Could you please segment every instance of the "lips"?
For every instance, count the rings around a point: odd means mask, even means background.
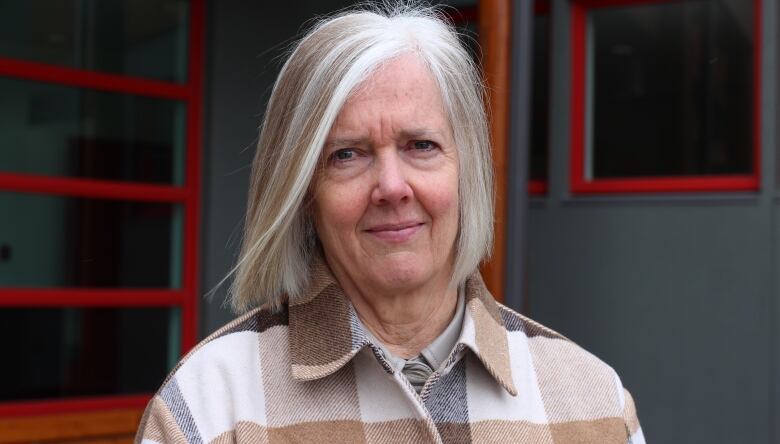
[[[405,223],[389,224],[382,224],[373,226],[365,231],[375,237],[386,242],[399,243],[407,241],[423,227],[425,223],[417,222],[403,222]]]

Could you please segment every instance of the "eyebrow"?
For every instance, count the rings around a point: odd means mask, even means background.
[[[401,132],[401,137],[405,139],[416,139],[433,137],[437,137],[444,138],[445,135],[440,131],[436,130],[428,129],[413,129],[411,130],[406,130]]]
[[[402,130],[400,133],[400,138],[404,140],[419,139],[436,137],[445,138],[444,134],[440,130],[424,129],[418,129]],[[357,137],[353,138],[339,138],[328,140],[324,143],[326,148],[337,146],[346,146],[365,145],[370,143],[368,137]]]
[[[363,145],[367,143],[367,139],[363,138],[343,138],[341,139],[337,139],[327,140],[325,143],[325,148],[337,146],[348,146]]]

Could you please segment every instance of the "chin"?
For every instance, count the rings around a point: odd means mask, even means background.
[[[407,261],[401,262],[393,261],[389,263],[384,263],[373,271],[378,278],[377,282],[382,282],[383,285],[389,288],[396,288],[400,289],[416,287],[422,285],[427,281],[431,279],[432,275],[426,266]]]

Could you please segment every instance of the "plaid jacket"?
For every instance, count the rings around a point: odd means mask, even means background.
[[[301,442],[334,443],[483,443],[645,443],[632,399],[610,367],[557,333],[518,314],[493,300],[477,273],[467,280],[465,291],[466,309],[459,341],[447,361],[431,377],[418,396],[401,372],[394,372],[377,347],[369,343],[353,309],[325,265],[317,265],[305,295],[278,312],[260,308],[239,317],[203,341],[178,364],[146,409],[135,441],[145,443],[278,443]]]

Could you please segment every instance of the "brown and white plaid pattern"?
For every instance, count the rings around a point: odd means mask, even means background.
[[[269,443],[307,442],[328,443],[472,443],[645,443],[632,400],[612,369],[565,338],[495,302],[476,272],[466,283],[466,312],[458,345],[440,370],[433,373],[419,395],[401,373],[393,370],[376,346],[368,341],[354,311],[325,265],[318,263],[306,295],[277,314],[261,308],[241,316],[202,342],[178,364],[146,409],[135,441],[142,443],[227,443],[246,442]]]

